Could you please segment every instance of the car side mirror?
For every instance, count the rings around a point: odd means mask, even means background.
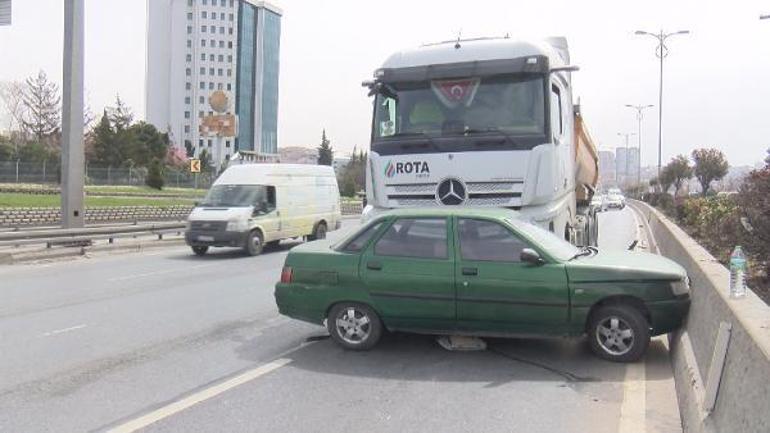
[[[527,263],[537,266],[544,264],[545,262],[541,257],[535,250],[529,248],[525,248],[521,251],[520,258],[521,261]]]

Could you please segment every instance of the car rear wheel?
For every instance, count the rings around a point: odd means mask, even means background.
[[[191,248],[195,255],[200,256],[202,256],[206,254],[209,248],[208,246],[192,246]]]
[[[644,316],[635,308],[625,305],[610,305],[599,308],[592,316],[588,331],[589,344],[594,353],[600,357],[615,362],[634,362],[643,356],[649,344],[650,336],[649,326]]]
[[[345,349],[354,350],[368,350],[375,346],[379,340],[382,334],[382,325],[380,320],[376,313],[368,306],[362,304],[352,303],[341,303],[336,305],[331,309],[327,318],[327,328],[333,340]]]
[[[262,234],[259,230],[254,230],[250,232],[244,250],[251,256],[255,256],[260,255],[263,249],[264,243]]]
[[[327,230],[328,230],[326,224],[323,222],[319,222],[321,223],[318,223],[314,231],[308,238],[309,241],[324,239],[326,238]]]

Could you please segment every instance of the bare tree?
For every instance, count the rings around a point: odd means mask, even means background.
[[[45,139],[58,132],[60,128],[61,120],[60,104],[61,100],[58,87],[54,82],[49,81],[44,71],[41,70],[36,77],[28,77],[25,83],[26,85],[23,91],[23,104],[25,111],[22,121],[22,125],[24,129],[32,133],[37,140],[41,142]]]
[[[22,128],[24,112],[23,95],[23,83],[16,81],[10,81],[6,82],[0,82],[0,100],[4,108],[8,115],[8,129],[11,140],[18,151],[19,134],[14,134],[14,127],[20,133]]]

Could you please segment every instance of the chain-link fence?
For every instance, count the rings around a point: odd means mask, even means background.
[[[0,161],[0,183],[59,184],[61,179],[61,166],[60,161],[29,162],[17,161]],[[86,164],[85,183],[89,185],[131,185],[140,186],[145,185],[145,178],[147,174],[147,169],[143,167],[106,167]],[[165,186],[170,187],[192,188],[196,187],[207,189],[216,177],[216,172],[212,170],[195,174],[185,170],[166,168],[164,172]]]

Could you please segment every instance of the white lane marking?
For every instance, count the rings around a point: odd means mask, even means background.
[[[127,422],[109,430],[108,433],[131,433],[180,412],[208,399],[210,399],[236,387],[258,378],[290,363],[291,359],[281,358],[246,372],[226,381],[208,388],[137,418]]]
[[[623,400],[621,404],[620,411],[619,433],[642,433],[646,432],[646,363],[643,361],[634,363],[628,364],[626,370],[623,385]]]
[[[55,330],[43,333],[42,336],[47,337],[65,333],[74,331],[80,329],[84,328],[88,325],[84,324],[80,324],[71,327]]]

